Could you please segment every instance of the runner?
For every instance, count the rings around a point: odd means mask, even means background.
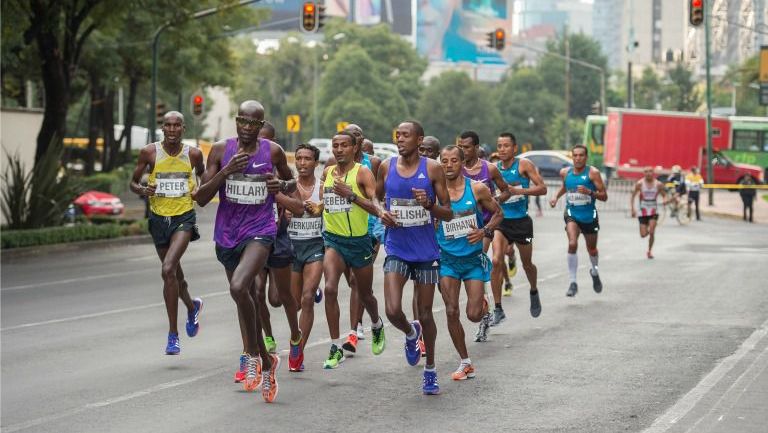
[[[363,143],[361,149],[362,152],[368,154],[369,156],[373,156],[375,155],[373,143],[372,141],[367,138],[363,140]]]
[[[292,178],[284,153],[278,144],[258,137],[259,130],[264,123],[264,108],[258,101],[248,100],[240,105],[236,119],[237,137],[218,142],[212,146],[202,184],[195,198],[201,207],[209,202],[218,190],[220,202],[217,210],[214,235],[217,257],[224,266],[230,286],[230,293],[236,304],[246,337],[245,363],[247,372],[244,384],[245,391],[253,391],[261,384],[264,401],[271,402],[276,398],[278,390],[276,375],[280,361],[276,354],[268,354],[261,336],[261,324],[257,313],[258,301],[252,295],[256,275],[265,265],[274,241],[277,229],[274,217],[274,195],[280,191],[286,191],[286,179]],[[277,170],[278,178],[273,173],[273,166]]]
[[[453,217],[443,169],[437,162],[419,156],[418,149],[424,137],[423,127],[417,121],[405,121],[398,126],[396,133],[399,155],[382,162],[377,182],[376,192],[379,200],[385,200],[386,210],[382,212],[381,218],[386,227],[385,248],[387,255],[384,266],[385,277],[384,286],[387,316],[392,324],[405,334],[405,351],[406,359],[410,365],[417,365],[421,357],[418,342],[423,330],[427,358],[423,379],[423,393],[431,395],[439,393],[434,357],[435,338],[437,332],[432,314],[434,292],[439,276],[439,252],[432,218],[448,221]],[[418,297],[418,320],[408,321],[402,309],[403,288],[408,279],[414,280],[415,292]]]
[[[644,170],[644,178],[637,181],[630,199],[631,217],[638,217],[640,234],[641,238],[649,237],[647,255],[647,259],[653,259],[652,249],[655,239],[655,230],[657,225],[658,215],[658,205],[657,198],[660,193],[666,201],[666,190],[663,184],[655,178],[654,168],[647,166]],[[640,195],[639,203],[640,211],[640,217],[637,216],[635,205],[635,197]]]
[[[444,170],[454,218],[448,222],[442,221],[438,228],[438,241],[440,248],[440,284],[442,297],[445,304],[448,329],[454,345],[461,358],[458,369],[452,374],[452,380],[463,380],[475,377],[475,370],[466,348],[464,331],[460,321],[459,302],[461,284],[463,280],[467,295],[466,315],[469,320],[478,323],[487,312],[488,305],[484,295],[484,283],[490,280],[490,265],[488,257],[482,250],[482,242],[485,232],[492,232],[503,218],[500,208],[487,187],[483,183],[471,181],[462,174],[464,154],[460,147],[450,145],[442,150],[439,159]],[[481,225],[483,209],[490,209],[492,217],[486,226]]]
[[[380,215],[381,211],[375,197],[375,183],[371,171],[353,159],[360,149],[356,138],[351,132],[341,131],[332,138],[332,148],[337,164],[326,168],[323,175],[323,189],[319,192],[322,203],[318,206],[310,206],[312,215],[318,215],[322,212],[325,229],[324,233],[325,253],[323,264],[325,283],[325,310],[332,342],[328,358],[323,365],[325,369],[336,369],[345,359],[341,343],[339,327],[338,283],[345,269],[350,268],[357,285],[352,289],[358,291],[358,296],[372,320],[372,351],[376,356],[384,351],[385,341],[383,323],[378,313],[378,304],[372,290],[374,252],[368,230],[368,214]]]
[[[203,303],[200,298],[191,299],[180,261],[190,242],[199,239],[193,200],[198,183],[197,179],[204,171],[203,156],[199,149],[184,145],[181,141],[185,128],[183,115],[176,111],[169,111],[163,118],[163,141],[150,144],[142,149],[129,188],[135,193],[148,198],[150,209],[148,227],[162,265],[163,293],[169,324],[169,329],[165,354],[170,355],[179,355],[180,349],[177,325],[178,301],[180,298],[187,308],[186,332],[189,337],[195,337],[199,330],[199,318]],[[141,186],[140,181],[147,168],[150,172],[148,186]]]
[[[599,222],[594,200],[606,201],[608,196],[603,181],[597,168],[586,165],[587,155],[587,148],[582,145],[577,145],[572,148],[573,162],[574,166],[563,168],[560,173],[563,184],[554,198],[550,200],[550,206],[554,207],[561,196],[566,195],[566,208],[564,215],[568,240],[568,265],[570,281],[570,285],[566,295],[570,297],[575,296],[578,290],[577,281],[577,272],[578,264],[577,251],[579,232],[583,233],[591,264],[590,274],[593,281],[593,288],[596,293],[600,293],[603,286],[598,273],[598,255],[597,242],[599,227]]]
[[[504,261],[507,250],[512,245],[517,247],[530,288],[530,314],[535,318],[541,314],[541,305],[537,287],[537,269],[532,260],[533,221],[528,214],[528,196],[537,196],[546,194],[547,189],[535,165],[527,159],[515,157],[518,148],[515,136],[508,132],[503,132],[497,139],[499,160],[497,167],[509,187],[510,198],[500,204],[505,218],[495,230],[493,242],[493,270],[491,278],[491,284],[496,303],[494,310],[494,322],[499,323],[506,318],[500,302],[501,282],[506,271]]]
[[[291,290],[295,298],[300,300],[301,306],[299,321],[302,337],[299,349],[302,355],[311,332],[314,320],[314,307],[317,287],[319,286],[323,268],[324,248],[322,234],[322,219],[320,215],[314,216],[310,213],[313,207],[319,206],[321,184],[320,179],[315,177],[315,169],[319,160],[320,150],[314,146],[306,144],[300,144],[295,151],[295,163],[298,174],[297,186],[300,197],[307,211],[303,214],[296,214],[292,216],[288,230],[293,245],[294,255],[291,277]],[[303,365],[299,365],[299,371],[303,370]]]
[[[438,160],[440,152],[440,142],[436,137],[432,136],[425,136],[419,148],[419,155],[431,159]]]

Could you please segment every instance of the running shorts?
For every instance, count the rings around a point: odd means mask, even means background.
[[[196,241],[200,238],[199,231],[196,222],[196,214],[195,210],[190,210],[180,215],[168,217],[158,215],[150,211],[148,222],[148,230],[156,247],[168,247],[171,241],[171,237],[178,231],[188,231],[192,232],[192,241]]]
[[[444,277],[452,278],[460,281],[475,280],[486,282],[490,281],[491,267],[491,261],[485,253],[481,252],[479,254],[459,257],[441,251],[440,260],[440,268],[439,273],[441,278]]]
[[[522,218],[506,218],[494,229],[501,232],[505,237],[509,243],[515,243],[523,245],[527,245],[531,243],[533,239],[533,222],[529,215]]]
[[[639,216],[638,218],[640,226],[641,225],[648,225],[651,219],[652,220],[658,220],[659,217],[657,213],[653,215],[643,216]]]
[[[418,284],[438,284],[439,280],[440,260],[419,262],[407,261],[393,255],[388,255],[385,260],[384,267],[384,271],[385,275],[392,272],[400,274],[408,278]]]
[[[370,235],[366,234],[362,236],[352,237],[339,236],[328,232],[323,233],[324,244],[326,249],[332,249],[339,253],[347,266],[351,268],[362,268],[371,264],[374,259],[374,252]]]
[[[292,271],[298,273],[302,272],[305,265],[318,261],[322,261],[324,257],[324,242],[322,238],[316,238],[318,239],[297,240],[292,242],[293,246],[294,256]]]
[[[243,240],[239,244],[232,248],[221,247],[218,243],[215,247],[217,258],[227,271],[234,271],[239,264],[242,253],[249,244],[253,242],[257,242],[271,249],[275,241],[273,236],[258,236]]]
[[[572,217],[565,214],[564,216],[564,220],[566,224],[566,230],[568,222],[573,222],[577,224],[582,234],[597,234],[599,230],[599,221],[597,217],[591,222],[587,223],[578,221]]]

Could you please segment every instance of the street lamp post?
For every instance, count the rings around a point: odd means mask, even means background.
[[[187,15],[176,21],[168,21],[162,25],[154,32],[152,46],[152,67],[151,90],[151,103],[149,111],[148,128],[150,133],[151,141],[154,142],[156,138],[155,133],[155,127],[153,119],[153,115],[157,102],[157,93],[156,89],[157,83],[158,44],[161,33],[170,27],[190,20],[200,19],[227,10],[257,2],[258,0],[239,0],[238,2],[217,7],[206,9]]]

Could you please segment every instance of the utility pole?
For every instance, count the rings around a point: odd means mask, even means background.
[[[566,23],[563,30],[564,37],[566,62],[565,63],[565,129],[564,127],[565,133],[564,148],[567,149],[571,147],[570,138],[570,66],[570,47],[568,35],[568,28]]]
[[[711,13],[712,9],[705,1],[704,6],[705,42],[706,88],[707,116],[706,120],[707,142],[707,183],[714,183],[712,160],[713,156],[712,141],[712,112],[711,89],[711,75],[710,71],[711,61],[710,35],[711,23]],[[708,205],[713,207],[713,189],[708,188]]]
[[[629,13],[630,23],[628,43],[626,49],[628,53],[627,80],[627,108],[632,108],[634,104],[632,66],[632,55],[637,44],[635,39],[634,24],[634,14],[633,1],[629,0]]]

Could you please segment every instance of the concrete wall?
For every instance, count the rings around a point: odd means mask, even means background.
[[[37,136],[41,126],[43,118],[43,112],[39,109],[9,109],[3,108],[0,112],[0,146],[2,150],[0,157],[0,172],[4,172],[6,168],[6,155],[13,155],[18,154],[21,158],[26,169],[31,170],[34,164],[34,157],[35,153]],[[1,212],[0,213],[0,224],[4,224],[5,222]]]

